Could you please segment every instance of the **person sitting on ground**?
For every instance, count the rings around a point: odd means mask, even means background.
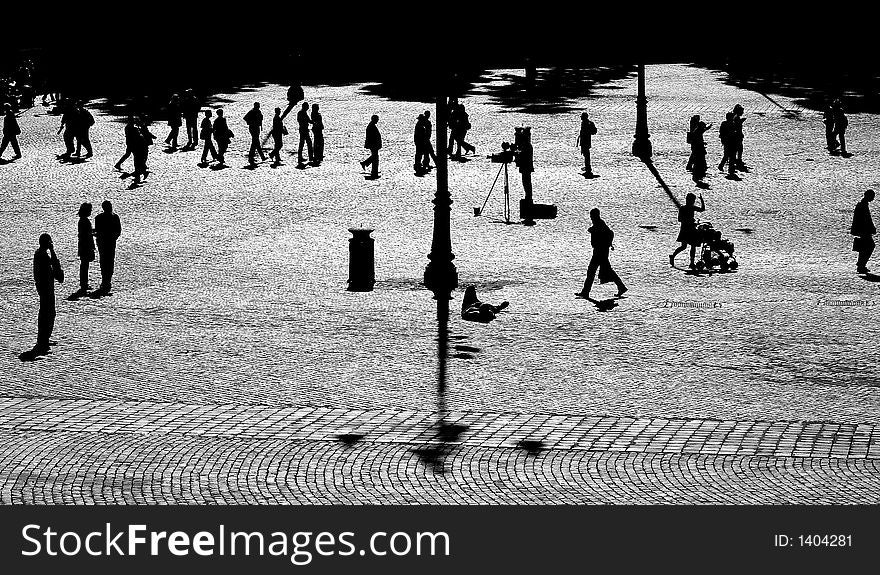
[[[483,302],[478,299],[475,287],[471,285],[466,288],[462,302],[462,318],[469,321],[475,321],[487,323],[494,319],[498,313],[509,306],[509,302],[503,301],[500,305],[496,306]]]

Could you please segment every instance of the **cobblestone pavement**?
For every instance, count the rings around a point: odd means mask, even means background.
[[[467,97],[478,157],[451,166],[453,244],[462,283],[476,283],[485,300],[510,300],[511,308],[489,326],[451,320],[454,346],[444,404],[469,426],[460,439],[443,446],[446,474],[424,464],[436,410],[433,302],[419,284],[430,242],[432,179],[412,175],[411,123],[426,104],[384,100],[357,86],[306,86],[307,99],[320,102],[327,126],[327,161],[319,168],[241,169],[246,160],[236,155],[226,170],[197,169],[198,153],[151,153],[152,174],[143,187],[131,191],[111,168],[122,151],[122,125],[100,115],[92,134],[97,156],[80,166],[55,163],[57,118],[35,109],[22,116],[24,159],[0,167],[0,195],[8,206],[0,259],[2,331],[0,490],[3,501],[490,502],[876,502],[878,398],[878,284],[856,277],[847,228],[855,201],[878,180],[877,116],[850,115],[849,159],[826,155],[820,115],[781,97],[727,86],[722,74],[688,66],[650,66],[648,70],[649,118],[657,168],[679,198],[694,188],[685,170],[684,130],[693,112],[715,123],[737,101],[747,109],[746,160],[753,168],[740,183],[711,176],[705,217],[736,242],[740,269],[734,274],[692,277],[664,262],[677,232],[674,207],[649,172],[631,156],[635,78],[613,81],[553,114],[530,114],[498,102],[492,91],[516,73],[499,71]],[[529,228],[501,224],[498,192],[482,218],[473,217],[498,169],[481,155],[495,151],[519,124],[532,125],[536,149],[535,199],[559,205],[560,217]],[[80,202],[112,199],[123,223],[112,298],[64,302],[76,281],[75,212]],[[23,364],[15,356],[33,344],[36,304],[29,267],[36,237],[51,232],[69,279],[60,290],[54,352],[44,360]],[[632,291],[607,314],[570,295],[581,287],[586,263],[588,209],[598,205],[617,234],[613,262]],[[346,293],[348,226],[375,227],[378,284],[370,294]],[[285,87],[268,85],[221,96],[241,155],[246,133],[238,120],[256,99],[268,110],[284,101]],[[382,179],[370,182],[359,175],[364,125],[375,111],[383,133]],[[599,127],[592,154],[599,179],[583,180],[575,140],[580,110],[588,109]],[[351,446],[332,438],[336,432],[365,435]],[[717,139],[709,138],[710,161],[718,155]],[[512,172],[514,203],[522,188]]]

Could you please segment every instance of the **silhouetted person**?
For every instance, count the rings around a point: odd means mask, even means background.
[[[76,110],[73,104],[70,100],[64,100],[61,104],[62,113],[61,118],[61,122],[57,133],[63,133],[63,139],[65,147],[65,152],[61,157],[68,158],[75,152],[75,137],[77,126],[77,117]]]
[[[468,115],[463,104],[458,104],[454,116],[455,119],[452,125],[452,137],[456,146],[456,151],[453,157],[461,157],[461,149],[465,148],[465,154],[470,153],[475,153],[475,147],[465,141],[467,133],[471,127]]]
[[[233,136],[231,131],[228,127],[227,121],[223,114],[223,109],[217,109],[217,118],[214,123],[213,127],[214,131],[214,137],[217,143],[217,158],[220,165],[225,165],[225,153]]]
[[[201,164],[207,164],[207,158],[210,151],[212,159],[217,160],[218,158],[217,151],[213,142],[213,135],[214,131],[211,119],[212,115],[212,110],[206,110],[200,129],[200,138],[204,141],[203,151],[201,159]]]
[[[871,256],[875,247],[875,242],[872,236],[877,233],[870,213],[869,204],[875,198],[875,192],[871,188],[865,191],[863,198],[857,204],[854,211],[851,229],[851,234],[856,237],[853,242],[853,251],[858,251],[857,266],[857,273],[868,273],[867,262]]]
[[[515,162],[521,174],[526,203],[530,208],[533,203],[533,195],[531,175],[534,170],[533,155],[533,148],[531,143],[530,128],[518,127],[515,130],[515,146],[517,150],[515,158]],[[530,216],[527,221],[531,220]]]
[[[95,216],[95,234],[101,273],[101,284],[99,290],[104,293],[109,293],[112,287],[112,278],[114,270],[116,247],[117,240],[121,234],[121,227],[119,216],[113,212],[112,203],[106,200],[102,204],[102,213]]]
[[[593,225],[587,230],[591,235],[591,244],[593,249],[592,256],[588,265],[587,274],[583,288],[579,295],[585,298],[589,298],[597,270],[599,270],[601,282],[613,281],[618,288],[617,297],[623,295],[628,289],[611,266],[609,259],[610,252],[613,248],[614,233],[601,218],[599,208],[593,208],[590,212],[590,217]]]
[[[364,171],[368,165],[372,165],[372,170],[371,175],[374,179],[379,177],[379,151],[382,147],[381,140],[381,135],[377,126],[379,119],[379,115],[373,115],[366,129],[366,133],[364,147],[370,151],[370,156],[365,160],[360,163]]]
[[[263,118],[260,108],[259,102],[255,102],[252,109],[244,116],[244,120],[248,126],[251,137],[251,145],[248,156],[249,160],[251,164],[255,163],[255,156],[258,152],[261,158],[264,162],[266,158],[260,142],[260,135]]]
[[[80,269],[79,273],[80,283],[80,293],[86,293],[89,288],[89,265],[95,258],[94,232],[89,218],[92,212],[92,207],[91,203],[82,203],[78,211],[79,220],[77,229],[78,247],[77,253],[80,260]]]
[[[450,97],[447,106],[447,126],[449,130],[448,143],[446,152],[448,156],[453,156],[453,152],[455,144],[455,140],[458,122],[458,116],[459,110],[458,105],[458,101],[456,97]]]
[[[425,128],[424,121],[424,114],[419,114],[414,129],[413,138],[415,149],[414,163],[413,165],[414,171],[419,172],[424,170],[423,165],[423,159],[425,154],[424,145],[425,136],[424,135]]]
[[[743,117],[744,109],[739,103],[733,107],[733,134],[734,156],[736,163],[735,168],[745,170],[747,168],[742,159],[744,138],[743,125],[746,119]]]
[[[430,162],[432,159],[436,165],[437,161],[433,145],[431,140],[433,131],[432,124],[430,120],[431,114],[430,110],[426,110],[423,115],[424,117],[423,121],[424,127],[423,135],[424,137],[423,143],[424,147],[424,151],[422,163],[422,167],[427,170],[430,166]]]
[[[54,327],[56,312],[54,286],[55,282],[64,283],[64,274],[54,250],[53,242],[49,234],[45,233],[39,237],[39,246],[34,255],[33,264],[34,279],[39,299],[39,308],[37,326],[37,342],[33,350],[34,355],[44,355],[49,353],[50,340]]]
[[[138,128],[135,124],[134,118],[130,115],[127,119],[124,129],[125,146],[126,146],[124,154],[120,158],[113,167],[117,170],[122,170],[122,164],[131,156],[132,156],[140,138]]]
[[[585,112],[581,114],[581,123],[579,135],[576,144],[580,146],[581,152],[584,158],[584,172],[585,176],[592,176],[591,159],[590,155],[591,145],[591,137],[597,133],[597,129],[595,125],[589,118],[588,113]]]
[[[9,144],[11,145],[14,155],[14,160],[22,157],[17,137],[21,132],[21,130],[11,104],[7,102],[4,105],[4,112],[3,129],[2,144],[0,144],[0,158]]]
[[[297,115],[297,119],[299,134],[298,158],[300,164],[304,164],[303,151],[304,146],[307,146],[309,162],[313,162],[314,159],[312,141],[311,140],[309,126],[311,122],[308,111],[309,106],[307,102],[303,102],[300,110]]]
[[[700,183],[707,173],[706,146],[704,139],[704,134],[712,126],[701,121],[700,115],[694,115],[691,119],[688,134],[688,142],[691,148],[691,152],[688,163],[687,169],[691,171],[693,182]]]
[[[95,122],[93,115],[87,110],[81,102],[77,102],[76,111],[76,131],[75,136],[77,143],[76,155],[80,156],[82,146],[86,149],[86,153],[85,158],[89,158],[94,154],[90,140],[90,130]]]
[[[176,94],[173,94],[167,106],[168,124],[170,131],[165,141],[166,145],[168,145],[173,149],[178,148],[179,129],[182,125],[180,97]]]
[[[486,323],[494,319],[498,313],[509,306],[509,302],[504,301],[497,306],[482,302],[478,297],[476,291],[475,286],[471,285],[466,288],[462,299],[461,314],[462,318],[469,321],[476,321]]]
[[[833,133],[839,147],[841,154],[847,155],[845,133],[848,126],[848,120],[844,112],[842,103],[838,100],[835,100],[833,109],[834,115],[834,129]]]
[[[324,126],[322,114],[320,113],[318,104],[314,103],[311,107],[311,115],[312,129],[314,140],[314,161],[317,165],[324,160]]]
[[[200,103],[191,89],[185,91],[180,103],[181,110],[186,126],[187,144],[183,147],[186,149],[195,149],[198,141],[198,115],[200,108]]]
[[[835,134],[834,117],[834,108],[833,104],[829,104],[824,110],[823,119],[823,123],[825,126],[826,144],[829,151],[833,151],[837,149],[838,145]]]
[[[138,185],[141,181],[141,177],[146,178],[148,174],[147,163],[149,148],[153,143],[155,137],[149,130],[143,119],[138,127],[139,137],[133,149],[134,164],[135,168],[134,174],[134,186]]]
[[[728,112],[725,120],[719,125],[719,136],[723,150],[723,157],[718,167],[720,171],[724,171],[725,164],[728,164],[728,177],[735,177],[736,155],[737,144],[734,132],[735,128],[734,123],[734,113]]]
[[[695,206],[696,195],[689,192],[686,196],[686,204],[679,207],[678,221],[681,223],[680,231],[676,240],[681,244],[669,257],[670,265],[674,267],[674,261],[676,256],[690,246],[690,262],[689,267],[694,269],[697,243],[699,242],[696,229],[695,212],[701,212],[705,211],[705,206],[702,194],[699,197],[701,203],[700,207]]]
[[[284,125],[281,115],[282,111],[280,107],[276,107],[271,131],[270,133],[274,141],[274,146],[269,155],[270,158],[274,158],[277,165],[281,165],[281,157],[280,153],[283,145],[283,136],[287,135],[288,131]]]

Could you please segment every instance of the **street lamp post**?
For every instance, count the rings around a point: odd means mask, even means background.
[[[638,92],[636,102],[637,106],[636,129],[631,153],[644,161],[650,160],[652,156],[652,147],[648,130],[647,117],[647,100],[645,92],[645,68],[644,63],[638,63]]]
[[[450,222],[450,216],[452,201],[448,186],[448,172],[446,148],[447,144],[446,129],[448,111],[445,90],[440,90],[436,103],[436,165],[437,187],[434,201],[434,221],[431,251],[428,256],[429,260],[424,273],[424,283],[434,294],[435,299],[451,300],[451,293],[458,285],[458,275],[453,260],[455,256],[452,252]]]

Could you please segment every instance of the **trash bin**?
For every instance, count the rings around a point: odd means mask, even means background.
[[[349,239],[349,251],[350,255],[349,268],[348,291],[372,291],[375,282],[374,249],[374,240],[370,235],[373,229],[348,228],[353,237]]]

